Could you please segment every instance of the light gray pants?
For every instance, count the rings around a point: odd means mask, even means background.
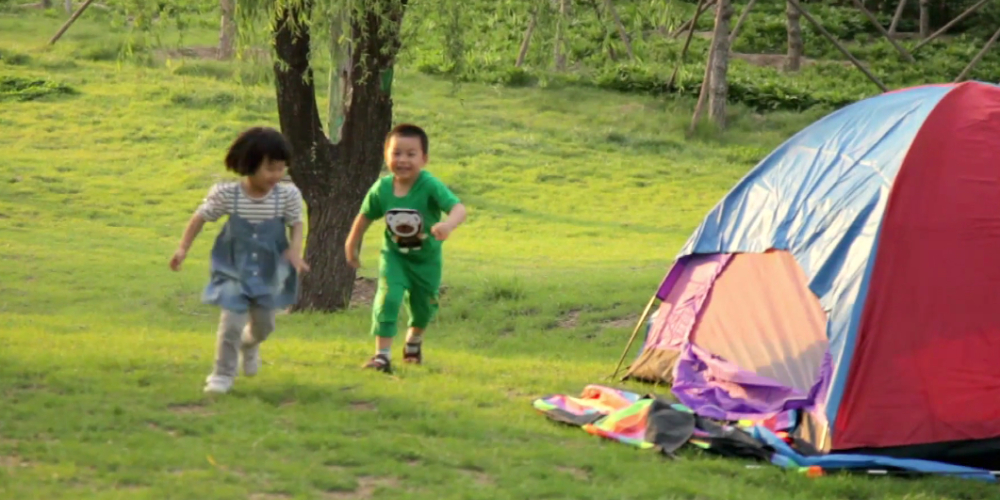
[[[257,349],[260,343],[264,342],[275,329],[276,310],[251,306],[248,312],[235,312],[223,309],[220,318],[217,334],[217,343],[215,365],[213,375],[218,376],[236,378],[239,360],[239,352],[241,348],[247,351]]]

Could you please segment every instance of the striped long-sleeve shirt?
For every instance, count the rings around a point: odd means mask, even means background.
[[[232,214],[234,206],[238,206],[238,215],[252,223],[257,223],[275,217],[275,197],[278,197],[277,210],[277,215],[284,218],[286,225],[290,226],[302,221],[303,201],[300,191],[295,185],[283,183],[277,185],[266,195],[262,198],[253,198],[249,196],[238,181],[217,183],[213,186],[197,210],[201,217],[210,222],[218,220],[223,216]],[[239,197],[238,205],[233,204],[238,192]]]

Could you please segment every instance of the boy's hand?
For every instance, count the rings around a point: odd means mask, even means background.
[[[441,222],[434,225],[431,229],[431,233],[436,239],[440,241],[444,241],[448,238],[450,234],[454,229],[451,225],[445,222]]]
[[[175,252],[170,260],[170,268],[174,271],[179,271],[181,267],[182,262],[185,260],[187,251],[182,248],[178,248]]]
[[[304,260],[298,253],[294,252],[290,249],[285,251],[284,255],[289,261],[299,274],[307,272],[311,269]]]
[[[345,256],[348,263],[351,267],[355,269],[359,269],[361,265],[360,264],[358,253],[353,245],[348,245],[345,249]]]

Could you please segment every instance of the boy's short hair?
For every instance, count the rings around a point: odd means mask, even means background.
[[[242,176],[249,176],[256,173],[265,159],[290,162],[292,157],[292,151],[289,141],[278,130],[268,127],[252,127],[241,133],[232,143],[225,157],[225,164],[227,169]]]
[[[384,147],[388,147],[388,144],[391,138],[395,136],[403,137],[418,138],[420,141],[423,153],[428,155],[429,145],[429,141],[426,132],[420,127],[416,125],[408,123],[402,123],[395,126],[386,136],[384,144]]]

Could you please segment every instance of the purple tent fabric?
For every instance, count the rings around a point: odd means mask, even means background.
[[[824,399],[832,370],[831,357],[826,353],[821,372],[816,382],[807,394],[741,368],[702,349],[695,344],[689,343],[683,349],[675,367],[673,392],[681,403],[696,410],[700,415],[721,420],[762,419],[789,410],[816,412]]]
[[[660,313],[652,322],[643,349],[669,349],[681,352],[674,370],[673,394],[684,404],[705,416],[725,420],[761,420],[789,411],[806,411],[820,417],[832,371],[832,359],[827,351],[816,381],[807,393],[784,385],[779,382],[743,369],[732,363],[701,348],[691,338],[692,334],[715,282],[732,259],[732,254],[690,254],[679,259],[665,278],[656,295],[663,302]]]

